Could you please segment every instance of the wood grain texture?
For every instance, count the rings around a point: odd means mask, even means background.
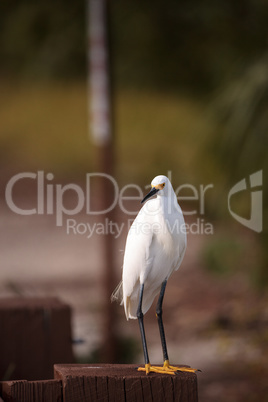
[[[0,298],[0,320],[1,324],[0,339],[0,380],[41,380],[53,378],[53,365],[58,362],[65,363],[73,363],[73,356],[71,338],[71,311],[69,306],[55,298],[29,298],[16,297],[12,298]]]
[[[98,364],[94,365],[54,365],[54,374],[55,378],[62,381],[63,391],[63,402],[70,402],[98,401],[121,402],[198,402],[197,383],[197,378],[196,374],[180,372],[176,375],[160,374],[152,373],[148,376],[143,372],[138,372],[135,365],[119,365]]]
[[[55,380],[33,381],[19,380],[21,381],[9,381],[0,383],[0,394],[5,402],[62,402],[62,385],[61,381]]]

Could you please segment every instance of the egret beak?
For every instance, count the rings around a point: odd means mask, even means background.
[[[158,188],[157,190],[154,186],[150,191],[144,198],[141,202],[142,203],[143,203],[148,199],[154,195],[160,190]]]

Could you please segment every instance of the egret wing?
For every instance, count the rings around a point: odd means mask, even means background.
[[[145,205],[140,211],[133,223],[127,237],[123,268],[123,298],[126,316],[127,318],[136,318],[136,313],[139,299],[140,283],[144,283],[147,274],[153,262],[153,258],[150,252],[150,248],[153,240],[153,230],[152,226],[153,222],[153,217],[145,213]]]

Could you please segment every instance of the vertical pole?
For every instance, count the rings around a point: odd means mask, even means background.
[[[100,172],[112,176],[114,175],[113,124],[111,82],[111,73],[109,37],[109,0],[88,0],[89,10],[89,77],[91,128],[92,140],[96,147],[98,170]],[[114,306],[110,301],[111,294],[115,286],[113,237],[111,233],[106,233],[102,238],[102,243],[101,256],[103,259],[104,270],[103,275],[104,299],[103,308],[104,315],[103,330],[103,340],[101,360],[110,363],[115,362],[116,345],[115,332],[115,315]],[[98,192],[98,205],[102,211],[109,208],[113,201],[113,187],[111,182],[106,179],[100,178]],[[99,216],[106,228],[106,222],[114,221],[114,209]]]

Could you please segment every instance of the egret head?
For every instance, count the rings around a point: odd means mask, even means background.
[[[151,187],[152,187],[150,191],[144,198],[141,202],[142,203],[146,201],[146,200],[150,198],[154,195],[158,193],[159,196],[163,196],[168,194],[168,189],[171,184],[169,180],[166,176],[162,175],[159,175],[154,178],[151,183]]]

